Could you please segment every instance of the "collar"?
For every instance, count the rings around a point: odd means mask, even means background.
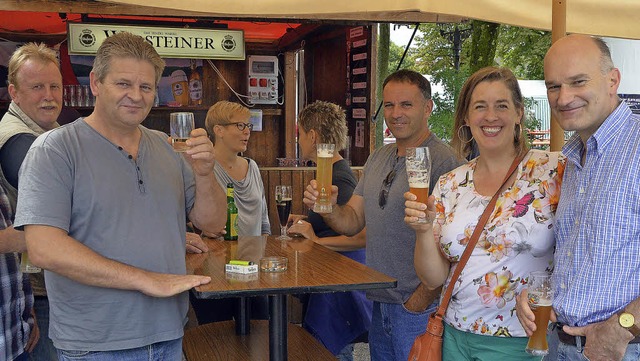
[[[38,134],[42,134],[48,131],[41,127],[33,120],[23,112],[19,106],[12,100],[8,109],[8,113],[19,119],[30,129]],[[59,126],[58,122],[54,123],[54,128]]]
[[[581,164],[581,155],[587,148],[591,151],[596,151],[599,157],[611,144],[614,144],[615,140],[624,129],[624,124],[632,114],[631,110],[626,102],[622,101],[604,121],[598,129],[587,140],[585,145],[577,133],[572,136],[562,148],[562,152],[568,159],[577,164]]]

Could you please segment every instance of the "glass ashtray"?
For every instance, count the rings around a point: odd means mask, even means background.
[[[282,272],[287,270],[288,263],[288,259],[286,257],[278,256],[273,256],[271,257],[265,257],[260,260],[260,270],[263,272]]]

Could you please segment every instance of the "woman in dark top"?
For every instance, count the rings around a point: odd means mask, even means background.
[[[363,291],[311,294],[307,300],[303,326],[341,360],[353,360],[353,342],[368,331],[371,322],[372,302],[366,299]],[[299,142],[302,158],[316,160],[316,144],[323,143],[335,144],[333,163],[332,184],[338,187],[338,205],[346,204],[358,184],[347,162],[338,152],[347,146],[347,129],[344,109],[335,104],[321,101],[317,101],[302,110],[299,116]],[[365,230],[352,237],[342,236],[325,224],[321,216],[310,210],[308,216],[292,215],[289,220],[293,223],[288,233],[296,233],[339,252],[361,263],[365,264]]]

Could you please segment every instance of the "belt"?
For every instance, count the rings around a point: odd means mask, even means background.
[[[580,339],[580,344],[584,347],[586,343],[586,336],[576,336],[570,335],[563,331],[562,326],[563,328],[564,324],[556,323],[555,327],[557,331],[558,337],[560,341],[565,344],[573,346],[577,346],[577,340]],[[629,343],[632,344],[636,344],[640,343],[640,336],[633,338]]]

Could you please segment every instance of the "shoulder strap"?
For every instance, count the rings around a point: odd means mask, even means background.
[[[447,287],[436,312],[438,316],[443,317],[449,303],[454,287],[474,248],[479,238],[490,215],[494,209],[498,198],[502,190],[506,183],[517,168],[517,167],[524,157],[516,157],[513,162],[502,184],[498,190],[493,196],[482,214],[466,247]]]

